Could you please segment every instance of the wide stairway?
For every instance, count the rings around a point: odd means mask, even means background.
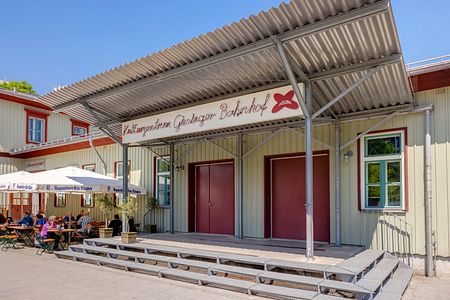
[[[192,249],[143,243],[123,244],[119,240],[107,239],[88,239],[83,244],[70,246],[69,250],[54,253],[58,258],[68,258],[73,260],[94,263],[100,266],[106,266],[118,268],[128,271],[132,271],[203,285],[233,290],[255,295],[278,299],[374,299],[378,300],[391,299],[400,299],[409,284],[413,272],[411,268],[385,251],[367,250],[356,255],[335,265],[330,265],[269,259],[255,256]]]

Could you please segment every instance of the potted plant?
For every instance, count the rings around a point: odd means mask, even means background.
[[[101,198],[96,199],[96,206],[99,207],[103,215],[105,222],[105,226],[104,228],[100,228],[99,231],[100,238],[111,238],[113,233],[113,229],[112,228],[108,228],[108,217],[112,211],[114,207],[114,203],[113,199],[106,194],[103,194]]]
[[[137,236],[137,232],[130,232],[130,230],[128,227],[128,220],[132,217],[134,217],[137,211],[137,204],[134,198],[128,198],[127,202],[122,202],[118,205],[119,213],[120,214],[125,217],[125,221],[127,222],[127,226],[128,230],[127,231],[123,231],[121,234],[122,243],[126,244],[135,243],[136,241]]]
[[[151,196],[147,198],[146,206],[147,210],[147,212],[144,216],[144,220],[145,218],[145,216],[150,213],[153,212],[153,219],[155,222],[155,214],[156,210],[159,206],[159,202],[157,198],[153,196]],[[154,222],[153,224],[145,225],[144,231],[147,232],[152,233],[156,233],[157,231],[157,226]]]

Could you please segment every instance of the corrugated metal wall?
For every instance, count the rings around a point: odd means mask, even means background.
[[[2,128],[0,131],[0,152],[7,152],[12,148],[25,145],[26,141],[26,113],[24,108],[40,112],[47,112],[42,110],[9,101],[4,101],[0,99],[0,120]],[[57,113],[50,113],[48,119],[48,132],[47,141],[50,141],[71,136],[71,122],[69,116]]]
[[[450,87],[416,93],[417,104],[434,104],[432,115],[432,131],[433,211],[433,226],[436,236],[437,255],[450,257],[450,233],[449,229],[450,213],[450,122],[448,116],[450,116]],[[423,113],[418,113],[398,116],[388,121],[376,129],[385,129],[407,127],[408,173],[409,210],[405,213],[395,213],[398,218],[410,224],[407,234],[410,236],[412,253],[425,254],[424,203],[424,191],[423,176],[425,117]],[[353,143],[347,150],[352,150],[355,155],[347,161],[341,160],[342,196],[342,242],[350,244],[363,244],[378,248],[384,247],[388,244],[387,239],[392,239],[392,231],[385,227],[398,228],[405,225],[393,224],[397,221],[390,216],[379,218],[375,215],[358,212],[357,175],[357,144]],[[345,123],[342,127],[342,142],[345,142],[376,123],[379,119]]]
[[[394,222],[400,218],[412,225],[408,230],[413,253],[424,254],[423,166],[424,118],[423,113],[399,115],[376,129],[386,129],[408,127],[408,177],[409,211],[395,214],[397,218],[383,217],[358,211],[357,178],[357,146],[356,142],[343,151],[352,150],[354,154],[347,162],[341,156],[342,242],[348,244],[359,244],[377,248],[386,247],[386,239],[391,238],[382,224],[397,226]],[[449,157],[450,123],[447,119],[450,114],[450,87],[418,93],[416,97],[417,104],[435,104],[435,109],[432,114],[433,122],[433,138],[432,142],[433,160],[433,219],[437,242],[437,254],[443,256],[450,256],[450,236],[448,223],[450,218],[450,164]],[[244,235],[252,237],[264,237],[264,156],[274,154],[304,152],[304,135],[284,130],[244,160]],[[187,215],[188,163],[226,159],[231,159],[232,155],[214,145],[202,142],[178,164],[186,166],[184,170],[175,173],[175,231],[187,231],[188,225]],[[154,155],[145,149],[131,148],[129,157],[132,162],[131,182],[146,187],[149,192],[153,192],[153,173]],[[91,149],[59,154],[45,157],[47,168],[96,163],[98,173],[102,172],[100,161]],[[334,125],[322,125],[314,127],[314,150],[329,150],[334,144]],[[342,124],[341,143],[344,143],[376,123],[379,118],[369,120],[355,121]],[[114,176],[114,161],[121,161],[121,152],[117,144],[97,148],[107,162],[107,175]],[[335,241],[334,226],[334,151],[330,151],[330,235],[331,241]],[[271,133],[245,136],[244,150],[249,151]],[[155,216],[160,230],[169,230],[169,212],[166,208],[164,215],[159,211]],[[235,152],[235,137],[215,141],[222,146]],[[142,223],[145,207],[145,200],[141,199],[138,220]],[[189,149],[190,145],[176,145],[177,156]],[[74,206],[74,213],[80,210],[80,201],[74,201]],[[164,156],[168,154],[168,148],[155,149]],[[93,216],[101,218],[99,212],[93,209]],[[155,222],[151,213],[147,222]],[[64,210],[52,210],[56,213],[62,214]]]

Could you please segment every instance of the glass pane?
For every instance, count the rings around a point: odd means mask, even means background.
[[[13,194],[13,198],[20,198],[21,197],[21,193],[16,192],[14,193]]]
[[[367,189],[368,193],[367,200],[367,206],[370,207],[381,207],[381,197],[380,199],[381,194],[381,190],[380,186],[368,186]]]
[[[400,161],[389,161],[391,162],[387,162],[387,179],[388,183],[399,183],[401,180],[400,165]]]
[[[366,156],[377,156],[381,155],[400,154],[401,152],[401,142],[400,135],[396,135],[394,136],[383,137],[373,138],[366,138]]]
[[[401,189],[399,185],[391,185],[387,187],[388,191],[388,205],[391,206],[396,206],[400,207],[401,205]]]
[[[367,183],[371,184],[376,183],[380,183],[380,166],[381,166],[379,162],[375,162],[373,163],[367,163]]]
[[[117,163],[116,166],[117,177],[123,177],[123,168],[122,163]]]
[[[158,159],[157,162],[158,166],[157,171],[160,172],[168,172],[170,171],[170,167],[169,163],[168,163],[162,159]]]
[[[42,127],[42,120],[36,120],[36,129],[37,131],[41,131]]]
[[[22,199],[22,204],[25,205],[29,205],[29,201],[26,197],[25,199]]]

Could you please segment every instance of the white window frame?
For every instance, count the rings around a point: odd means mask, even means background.
[[[78,126],[74,125],[72,129],[72,135],[77,135],[81,136],[82,135],[86,135],[88,131],[87,128],[87,127]],[[83,133],[77,132],[77,130],[81,130],[85,131]]]
[[[155,196],[158,200],[158,203],[160,207],[170,207],[170,200],[171,202],[170,195],[168,199],[169,203],[165,204],[160,201],[159,197],[159,181],[158,183],[159,176],[168,176],[171,185],[172,181],[170,177],[170,168],[169,171],[160,171],[158,170],[159,162],[162,161],[166,161],[164,160],[170,161],[170,157],[165,155],[164,159],[160,158],[161,157],[156,157],[155,164]],[[168,192],[170,193],[170,186],[169,184],[169,188]]]
[[[123,178],[123,176],[119,176],[119,170],[122,170],[123,168],[123,161],[116,161],[115,164],[115,178],[118,179],[122,180]],[[131,168],[131,160],[129,160],[128,163],[128,180],[130,180]]]
[[[93,172],[96,172],[96,164],[85,164],[87,165],[83,165],[82,168],[85,170]]]
[[[43,118],[41,118],[33,116],[28,116],[28,141],[32,143],[44,143],[45,141],[45,124],[46,120]],[[36,137],[36,128],[31,128],[31,123],[36,124],[36,121],[42,121],[41,138],[39,141],[35,139],[32,139]],[[30,121],[33,120],[33,122]]]
[[[406,188],[405,150],[405,130],[393,130],[384,132],[367,134],[362,137],[361,136],[359,148],[360,158],[359,156],[360,164],[360,204],[362,210],[389,211],[404,211],[406,208],[406,194],[405,192]],[[367,173],[366,166],[366,162],[389,161],[392,160],[400,160],[400,171],[401,175],[400,190],[400,198],[401,206],[390,206],[386,205],[383,207],[372,207],[366,206],[367,199],[366,180]],[[375,137],[385,137],[394,136],[396,135],[400,135],[400,154],[390,155],[385,155],[366,157],[366,138]],[[385,199],[387,199],[388,188],[386,189]],[[382,183],[387,187],[389,183]]]
[[[82,207],[93,208],[94,206],[94,195],[91,193],[87,193],[83,195],[82,196],[81,194],[83,203]],[[89,203],[89,205],[86,204]]]

